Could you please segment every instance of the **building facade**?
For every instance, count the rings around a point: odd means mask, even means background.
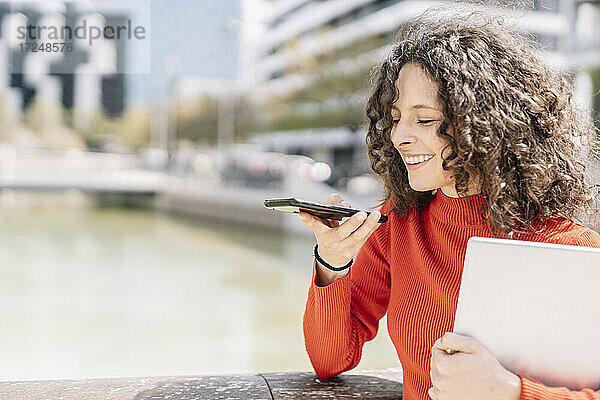
[[[364,127],[361,123],[368,90],[368,81],[375,62],[386,54],[391,40],[403,22],[428,8],[445,1],[408,0],[262,0],[265,9],[260,20],[264,37],[255,47],[255,67],[250,95],[259,104],[263,104],[263,137],[256,137],[255,142],[273,143],[275,137],[282,137],[283,124],[278,122],[279,117],[298,120],[298,126],[290,128],[324,130],[328,125],[336,130],[343,125],[359,137],[346,143],[316,139],[299,149],[295,140],[289,139],[289,150],[321,158],[330,163],[341,165],[340,171],[347,171],[352,159],[361,161],[363,170],[368,171],[363,150],[357,144],[364,146]],[[594,107],[598,116],[600,103],[593,93],[599,89],[600,49],[600,0],[532,0],[528,2],[514,2],[522,6],[496,8],[497,1],[489,0],[473,8],[495,9],[513,19],[521,30],[528,32],[541,43],[543,50],[540,56],[557,68],[570,72],[576,85],[577,99],[587,107]],[[323,143],[336,143],[329,148],[323,148]]]
[[[108,116],[119,116],[125,109],[125,78],[127,45],[124,40],[106,40],[94,46],[82,44],[86,39],[77,39],[90,32],[82,29],[73,34],[75,27],[106,26],[126,26],[129,16],[123,12],[109,11],[101,14],[95,9],[86,8],[72,2],[36,3],[4,2],[0,7],[0,49],[4,63],[0,76],[5,101],[14,112],[22,112],[36,99],[49,103],[60,104],[66,110],[78,109],[87,110],[101,109]]]

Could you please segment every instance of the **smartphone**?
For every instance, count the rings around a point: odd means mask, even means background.
[[[310,202],[294,198],[279,198],[275,199],[268,199],[264,200],[264,206],[271,209],[285,212],[298,213],[301,211],[305,212],[322,219],[328,219],[340,221],[350,217],[361,210],[360,210],[338,206],[328,205]],[[378,222],[385,222],[388,220],[388,216],[382,214]],[[370,211],[364,211],[369,215]]]

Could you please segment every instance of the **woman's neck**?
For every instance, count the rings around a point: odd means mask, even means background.
[[[444,187],[438,188],[448,197],[455,198],[466,197],[481,193],[481,184],[480,180],[475,179],[471,179],[467,189],[467,193],[460,196],[458,194],[455,187],[455,183]]]
[[[476,194],[480,194],[482,192],[479,190],[473,190],[469,189],[467,193],[460,196],[458,194],[455,188],[453,187],[451,188],[445,187],[438,189],[440,190],[448,197],[454,198],[458,198],[471,196]]]

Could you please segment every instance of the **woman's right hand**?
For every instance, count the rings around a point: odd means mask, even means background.
[[[303,223],[312,229],[315,235],[318,246],[319,255],[324,261],[333,266],[343,266],[350,262],[373,232],[379,227],[380,211],[372,211],[368,217],[365,211],[360,211],[341,224],[334,220],[324,220],[304,212],[299,212],[299,216]],[[330,270],[317,262],[317,285],[325,286],[346,275],[350,271],[347,269],[339,272]],[[336,194],[331,194],[324,203],[330,205],[337,205],[350,208],[351,206]]]

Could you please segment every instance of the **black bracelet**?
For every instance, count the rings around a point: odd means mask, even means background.
[[[315,244],[314,251],[314,255],[317,260],[318,261],[324,266],[328,269],[337,272],[342,271],[348,268],[353,264],[353,260],[352,260],[344,266],[340,267],[334,267],[327,263],[319,256],[318,251],[318,244]]]

